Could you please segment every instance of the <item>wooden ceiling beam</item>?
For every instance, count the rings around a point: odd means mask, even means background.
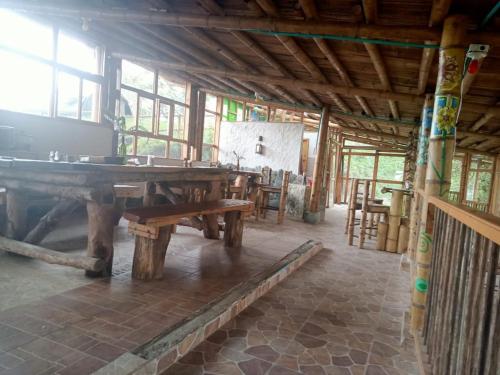
[[[417,93],[420,94],[424,94],[426,90],[428,80],[430,71],[434,58],[436,50],[429,48],[425,48],[422,52],[422,56],[419,71],[419,75]],[[448,13],[452,0],[434,0],[433,3],[429,20],[429,26],[441,25]],[[427,41],[426,44],[431,44],[431,42]]]
[[[354,85],[347,71],[343,65],[328,44],[326,40],[318,38],[314,38],[315,43],[328,60],[332,66],[337,72],[344,83],[349,87],[353,87]],[[307,19],[318,19],[319,17],[314,0],[299,0],[299,2]],[[372,111],[365,99],[359,96],[355,96],[355,98],[362,109],[367,115],[373,115]]]
[[[436,50],[432,48],[424,48],[422,52],[422,56],[419,71],[417,94],[425,94],[431,68],[434,58]]]
[[[167,56],[170,59],[179,61],[179,62],[192,60],[191,56],[180,50],[175,50],[162,43],[156,43],[154,39],[145,35],[137,29],[131,29],[124,24],[117,24],[115,25],[106,25],[106,29],[115,30],[119,34],[124,34],[131,40],[136,40],[144,45],[148,46],[151,50],[160,52]],[[217,79],[224,83],[226,85],[236,90],[241,91],[243,86],[245,93],[248,90],[255,92],[258,87],[251,83],[245,82],[241,82],[236,79],[236,84],[234,84],[224,77],[217,77]],[[263,90],[263,94],[271,95],[267,91]],[[219,79],[223,78],[223,80]]]
[[[222,77],[239,79],[247,81],[272,83],[287,87],[295,88],[302,88],[320,91],[330,91],[340,95],[353,96],[357,95],[369,98],[387,100],[392,100],[422,104],[425,97],[413,94],[389,92],[382,90],[339,86],[328,83],[272,76],[242,72],[223,68],[218,68],[204,67],[192,64],[176,63],[158,60],[152,62],[166,69],[176,70],[194,73],[211,74]],[[134,59],[139,62],[142,59],[132,56],[124,56],[124,58]],[[477,109],[482,105],[474,104],[473,107]]]
[[[275,36],[289,52],[311,75],[315,79],[322,82],[328,82],[327,78],[315,63],[296,41],[292,37],[284,36]],[[257,2],[267,16],[275,17],[279,17],[278,9],[272,0],[257,0]],[[352,110],[349,106],[337,93],[327,92],[328,95],[341,110],[348,112],[352,112]]]
[[[431,13],[429,21],[429,27],[441,25],[448,13],[453,0],[434,0],[432,6]]]
[[[475,132],[477,131],[485,125],[494,117],[495,117],[492,112],[485,112],[481,117],[477,119],[474,123],[469,129],[471,131]],[[496,106],[500,106],[500,101],[499,101],[494,105]]]
[[[378,46],[374,44],[364,43],[364,45],[370,57],[382,85],[382,88],[387,91],[392,91],[392,87],[390,81],[385,64],[379,50]],[[377,0],[371,0],[367,1],[363,1],[363,8],[366,24],[376,24],[378,16],[378,8]],[[396,102],[389,99],[388,104],[393,118],[398,119],[400,118],[399,110]],[[396,127],[393,131],[397,132]]]
[[[59,17],[70,17],[80,19],[100,20],[112,22],[155,24],[179,27],[196,27],[210,29],[241,30],[241,31],[256,30],[267,32],[312,34],[317,35],[334,35],[339,37],[364,38],[408,42],[439,41],[441,37],[441,28],[431,27],[424,28],[415,26],[375,25],[340,23],[336,23],[329,21],[307,21],[284,19],[235,16],[218,16],[167,12],[159,11],[142,11],[134,9],[125,9],[69,5],[54,1],[35,2],[27,0],[0,0],[0,7],[12,10]],[[496,45],[500,44],[500,37],[499,33],[482,31],[469,33],[469,42]]]

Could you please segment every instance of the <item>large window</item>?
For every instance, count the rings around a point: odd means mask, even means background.
[[[125,129],[128,155],[152,155],[165,158],[182,159],[187,155],[187,126],[185,97],[186,93],[186,83],[174,82],[160,75],[158,71],[152,71],[123,59],[121,73],[121,88],[120,115],[125,117]]]
[[[99,109],[102,79],[102,49],[94,45],[90,45],[55,27],[44,25],[27,18],[6,10],[0,10],[0,109],[43,116],[71,118],[99,123]]]
[[[216,161],[217,159],[219,129],[221,114],[219,108],[221,99],[213,95],[207,94],[206,99],[204,118],[203,140],[202,161]]]

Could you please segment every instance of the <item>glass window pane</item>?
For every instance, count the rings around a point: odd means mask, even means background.
[[[153,93],[154,81],[154,72],[153,72],[133,63],[126,60],[122,60],[122,78],[121,82],[129,86]]]
[[[125,146],[126,151],[126,155],[134,155],[134,154],[133,150],[135,137],[133,135],[127,134],[120,134],[119,143],[119,150],[121,145],[122,139],[123,139]]]
[[[214,144],[215,142],[215,131],[216,117],[213,113],[205,112],[204,124],[203,137],[203,143],[208,144]]]
[[[176,139],[180,139],[184,140],[185,138],[185,107],[177,105],[175,105],[174,116],[173,133],[172,137]]]
[[[184,84],[179,84],[168,80],[160,76],[159,75],[158,84],[158,95],[180,102],[185,103],[186,88]]]
[[[82,106],[81,119],[87,121],[98,122],[99,118],[99,107],[100,89],[100,85],[91,81],[83,80],[82,95]]]
[[[2,45],[20,50],[48,59],[52,59],[53,55],[53,31],[51,27],[43,25],[13,12],[5,10],[0,10],[0,45]]]
[[[466,200],[474,200],[475,184],[476,184],[477,172],[473,171],[475,172],[469,172],[467,184],[466,196]]]
[[[202,161],[212,161],[213,147],[214,146],[207,145],[203,145],[202,152]]]
[[[99,73],[99,66],[97,48],[90,46],[84,42],[62,32],[59,32],[58,38],[57,59],[58,62],[89,73],[95,74]]]
[[[349,176],[350,178],[371,179],[373,178],[374,161],[374,157],[366,156],[351,156],[350,165]]]
[[[138,126],[138,130],[146,132],[153,132],[153,110],[154,104],[153,100],[141,97],[139,99],[139,113]]]
[[[462,160],[458,159],[453,159],[452,164],[451,184],[450,189],[451,192],[459,192],[460,188],[460,181],[462,169]]]
[[[143,156],[151,155],[159,157],[165,157],[166,151],[167,141],[152,138],[144,137],[137,137],[137,150],[136,154]]]
[[[183,154],[182,150],[183,148],[183,144],[179,142],[170,142],[169,154],[169,158],[174,159],[181,159],[183,158]]]
[[[217,109],[217,96],[216,96],[208,94],[206,96],[206,102],[205,109],[208,110],[215,112]]]
[[[484,203],[488,203],[489,199],[490,190],[491,184],[491,173],[489,172],[480,172],[479,175],[479,179],[477,188],[478,190],[476,194],[477,200],[479,202]]]
[[[389,180],[402,181],[404,172],[404,157],[379,156],[379,161],[377,179],[380,180]]]
[[[170,129],[170,109],[171,109],[170,105],[166,104],[160,103],[159,124],[159,134],[164,135],[169,135]]]
[[[52,88],[52,76],[53,72],[51,67],[45,64],[26,59],[10,53],[0,50],[0,108],[8,110],[38,115],[47,116],[50,114],[50,108]]]
[[[78,77],[62,72],[58,72],[57,91],[58,94],[57,99],[57,116],[73,118],[78,118],[78,113],[80,80]]]
[[[136,93],[128,90],[123,89],[121,90],[120,111],[120,116],[123,116],[125,119],[125,128],[128,130],[135,130],[136,126],[137,103],[138,97]]]

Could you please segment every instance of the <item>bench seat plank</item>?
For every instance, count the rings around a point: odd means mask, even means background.
[[[160,226],[176,224],[179,219],[186,217],[202,215],[218,214],[233,211],[242,211],[240,212],[252,211],[254,207],[254,203],[250,201],[229,199],[221,199],[221,200],[193,203],[184,203],[172,205],[164,205],[148,207],[144,207],[131,209],[125,211],[123,216],[128,220],[132,222],[145,225]]]

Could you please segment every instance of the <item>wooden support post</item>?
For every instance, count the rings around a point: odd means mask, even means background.
[[[192,160],[197,157],[197,151],[202,151],[196,149],[197,118],[198,116],[198,101],[199,87],[190,83],[186,97],[188,101],[189,108],[186,120],[187,120],[188,124],[188,137],[187,158]]]
[[[217,214],[211,214],[209,215],[203,215],[203,220],[204,228],[203,230],[205,238],[212,239],[220,239],[219,233],[218,216]],[[217,200],[221,199],[221,181],[215,181],[211,183],[211,187],[210,191],[206,193],[205,200],[210,201]]]
[[[404,253],[407,251],[408,241],[409,232],[409,228],[407,225],[403,224],[399,227],[398,241],[397,248],[397,253]]]
[[[111,276],[113,263],[113,241],[114,229],[116,221],[116,210],[114,204],[103,204],[92,201],[87,201],[88,225],[88,240],[87,255],[91,257],[103,259],[107,265],[103,271],[97,272],[87,270],[85,275],[92,277],[107,276]]]
[[[412,330],[419,330],[422,326],[428,287],[429,276],[432,248],[432,235],[429,230],[427,221],[428,217],[428,197],[435,196],[447,198],[451,181],[451,170],[453,154],[455,146],[456,125],[461,98],[461,87],[462,73],[465,56],[465,44],[467,28],[467,17],[457,15],[446,18],[443,29],[439,59],[439,68],[434,103],[433,118],[429,142],[428,160],[429,166],[426,172],[425,188],[421,216],[421,229],[418,241],[416,258],[417,268],[415,283],[412,299],[412,314],[411,326]]]
[[[172,224],[164,227],[159,228],[158,238],[154,239],[136,235],[134,257],[133,256],[132,278],[140,280],[148,280],[161,279],[163,276],[163,271],[165,264],[165,258],[167,249],[171,236]]]
[[[323,107],[321,116],[319,132],[317,144],[317,154],[314,167],[312,187],[311,188],[311,197],[309,207],[309,211],[305,215],[305,220],[310,223],[315,224],[320,221],[321,201],[323,194],[325,182],[324,181],[327,152],[329,123],[329,107]]]
[[[281,189],[277,219],[277,224],[282,224],[283,222],[286,211],[286,205],[290,175],[291,171],[284,171]]]
[[[203,144],[204,122],[205,117],[206,97],[206,92],[202,91],[198,91],[197,113],[196,116],[196,127],[194,141],[194,147],[195,155],[192,155],[191,158],[192,160],[201,161],[203,152]]]
[[[415,254],[419,232],[420,222],[421,197],[416,193],[420,190],[425,188],[425,176],[427,172],[427,163],[429,148],[429,135],[431,131],[432,119],[432,113],[434,102],[434,95],[429,94],[425,96],[425,100],[422,112],[422,122],[418,139],[417,164],[415,172],[415,178],[413,182],[413,197],[410,210],[410,238],[408,244],[408,252],[411,260],[415,261]]]
[[[500,156],[497,156],[495,164],[495,167],[493,171],[492,181],[492,185],[490,197],[489,212],[497,216],[500,216]]]
[[[6,196],[6,216],[7,220],[6,231],[6,237],[12,239],[20,240],[24,238],[27,230],[27,200],[25,194],[16,190],[7,189]]]
[[[363,189],[361,214],[360,225],[359,248],[363,250],[366,237],[367,226],[368,216],[368,204],[370,192],[370,183],[369,179],[364,181]]]
[[[357,195],[359,187],[359,179],[353,179],[351,187],[351,191],[349,203],[349,210],[348,233],[348,243],[351,247],[353,245],[354,231],[355,224],[356,220]]]
[[[377,228],[377,229],[376,250],[385,251],[386,249],[386,243],[388,227],[388,224],[383,222],[379,222]]]
[[[399,233],[399,228],[401,221],[402,208],[403,200],[403,191],[399,190],[393,189],[392,194],[390,210],[389,215],[389,226],[388,230],[386,246],[386,250],[390,252],[397,252],[398,237]]]
[[[224,218],[225,222],[224,237],[224,243],[225,247],[232,248],[240,248],[242,244],[243,229],[243,225],[242,214],[240,211],[229,211],[231,212],[226,212]]]

